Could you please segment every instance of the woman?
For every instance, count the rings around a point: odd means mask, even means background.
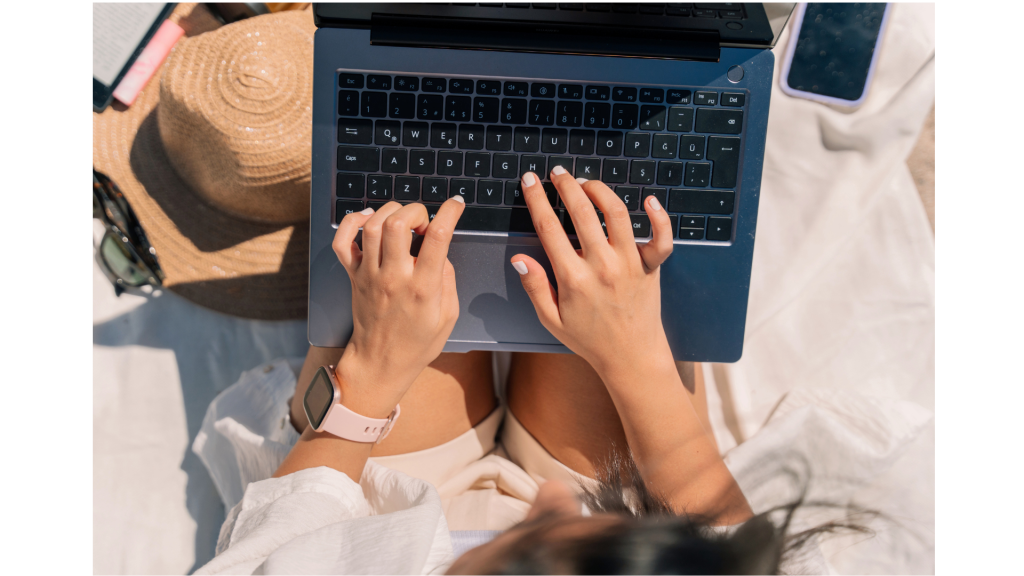
[[[521,253],[510,258],[544,326],[576,355],[512,354],[507,383],[507,403],[500,445],[489,444],[503,412],[492,385],[490,353],[440,354],[459,314],[454,271],[446,256],[453,229],[465,206],[460,196],[447,200],[431,221],[423,205],[394,203],[346,216],[339,226],[333,248],[352,281],[353,334],[345,350],[310,349],[291,400],[291,423],[301,434],[270,479],[253,478],[222,528],[217,557],[199,573],[360,571],[365,572],[451,571],[467,573],[530,572],[772,572],[778,570],[786,542],[783,532],[763,516],[756,517],[719,454],[710,429],[700,370],[673,360],[661,321],[659,266],[673,251],[670,219],[653,195],[643,202],[654,232],[650,243],[636,244],[625,204],[599,181],[576,180],[557,166],[550,176],[578,232],[579,251],[569,242],[536,174],[521,177],[525,199],[557,280],[557,292],[539,263]],[[301,403],[306,387],[320,365],[335,365],[342,405],[361,416],[384,419],[400,404],[402,413],[389,436],[378,444],[355,442],[310,429]],[[509,529],[454,560],[447,530]],[[471,463],[453,453],[475,435],[481,440]],[[411,229],[425,237],[417,257],[411,256]],[[444,514],[431,515],[439,500],[434,488],[414,478],[429,479],[440,491]],[[239,469],[247,466],[245,457],[236,455]],[[362,228],[362,249],[353,241]],[[220,474],[206,457],[216,481]]]

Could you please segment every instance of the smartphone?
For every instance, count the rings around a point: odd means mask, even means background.
[[[866,98],[878,59],[879,49],[890,10],[890,4],[874,3],[805,3],[798,6],[794,21],[794,36],[789,43],[783,65],[781,83],[782,91],[789,95],[845,107],[858,107]]]

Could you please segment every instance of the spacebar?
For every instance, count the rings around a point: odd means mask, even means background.
[[[523,232],[536,233],[528,208],[490,208],[467,206],[456,225],[456,230],[488,231],[493,232]]]

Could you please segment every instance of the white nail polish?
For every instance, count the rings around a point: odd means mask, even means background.
[[[652,196],[649,198],[651,198],[649,202],[650,207],[655,211],[660,211],[662,208],[660,203],[656,197]]]
[[[466,204],[464,198],[460,195],[456,195],[451,198],[460,203]]]
[[[526,173],[522,178],[522,183],[524,187],[533,186],[536,182],[536,180],[532,173]]]
[[[561,175],[566,173],[566,171],[564,167],[560,165],[556,165],[552,170],[552,173],[556,175]]]
[[[370,215],[374,213],[374,209],[372,208],[367,208],[360,212],[360,213],[364,215]]]
[[[517,261],[515,262],[511,262],[516,271],[521,275],[525,275],[528,273],[528,269],[525,263],[521,261]]]
[[[587,182],[588,182],[588,179],[582,178],[577,178],[576,180],[578,184],[582,185],[581,186]]]

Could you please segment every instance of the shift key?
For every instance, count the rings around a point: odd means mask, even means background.
[[[669,193],[669,212],[676,212],[702,214],[732,214],[734,209],[735,193],[731,191],[672,189]]]
[[[338,146],[338,164],[337,169],[343,171],[370,172],[375,172],[379,170],[380,166],[380,149],[376,147],[368,147]]]

